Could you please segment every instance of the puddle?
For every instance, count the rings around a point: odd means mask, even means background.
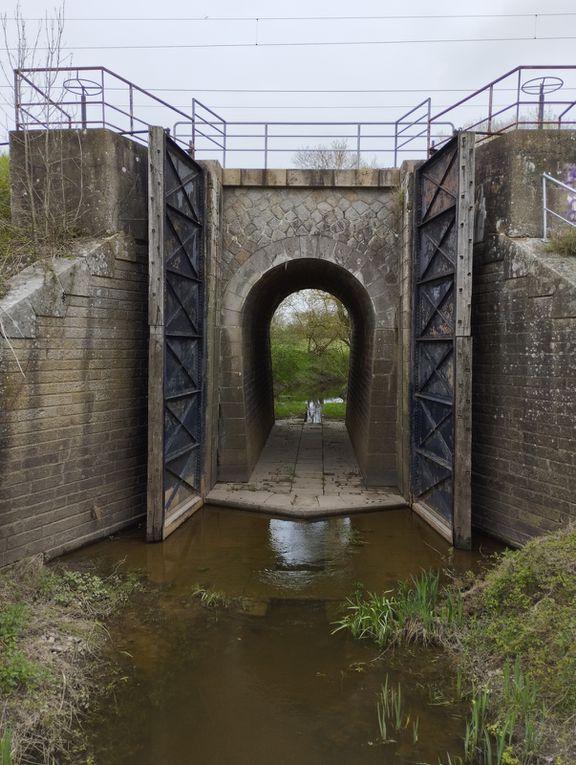
[[[209,507],[197,514],[163,544],[146,545],[137,532],[95,545],[67,557],[70,563],[95,559],[105,570],[123,560],[126,569],[141,569],[156,586],[142,594],[110,630],[113,650],[122,652],[124,682],[95,709],[87,725],[97,765],[180,765],[187,762],[202,765],[288,765],[361,765],[365,763],[437,763],[439,755],[461,753],[463,726],[461,706],[450,701],[453,691],[449,667],[437,652],[417,648],[378,656],[378,650],[368,642],[354,640],[343,632],[332,634],[340,603],[361,582],[367,589],[381,592],[424,568],[442,568],[449,546],[407,509],[313,522],[272,519],[255,514]],[[401,682],[405,710],[418,724],[418,742],[410,727],[396,735],[396,743],[380,744],[376,706],[377,696],[387,675],[391,683]],[[229,601],[229,608],[205,608],[191,595],[195,584],[219,592]],[[454,554],[454,566],[466,569],[479,565],[479,551]],[[481,540],[486,553],[496,549],[495,542]]]

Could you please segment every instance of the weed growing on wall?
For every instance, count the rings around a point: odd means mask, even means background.
[[[546,245],[546,251],[566,256],[576,256],[576,227],[553,234],[550,240]]]

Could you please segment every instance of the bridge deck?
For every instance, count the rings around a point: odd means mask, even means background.
[[[247,483],[217,483],[207,497],[208,504],[264,511],[272,514],[300,517],[317,517],[361,511],[405,507],[406,503],[394,488],[365,488],[363,481],[344,423],[327,421],[321,424],[308,424],[298,420],[282,420],[275,423],[256,467]]]

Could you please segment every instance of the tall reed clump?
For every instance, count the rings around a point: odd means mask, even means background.
[[[410,714],[404,711],[403,697],[400,682],[396,685],[391,684],[387,674],[378,698],[377,707],[378,722],[381,742],[386,743],[393,741],[391,734],[397,735],[409,730],[413,744],[418,743],[419,731],[419,718],[411,719]]]
[[[414,576],[407,582],[400,582],[394,591],[390,590],[381,595],[359,591],[345,602],[345,615],[336,624],[335,632],[345,629],[350,631],[355,638],[370,638],[382,647],[403,642],[417,641],[423,644],[440,644],[447,630],[456,628],[463,618],[461,595],[452,589],[440,587],[439,572],[423,571],[420,575]]]

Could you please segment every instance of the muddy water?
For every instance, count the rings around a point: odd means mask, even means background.
[[[454,680],[444,658],[421,647],[378,655],[377,648],[365,641],[356,641],[343,632],[332,633],[340,602],[361,583],[369,590],[382,591],[426,567],[442,568],[449,546],[408,511],[390,511],[310,523],[282,520],[231,510],[208,508],[196,515],[163,544],[145,546],[138,532],[93,546],[69,557],[69,561],[96,560],[104,570],[123,560],[125,569],[143,569],[152,584],[110,630],[114,654],[122,656],[122,682],[99,705],[87,723],[97,765],[181,765],[186,762],[201,765],[289,765],[360,765],[364,763],[437,763],[439,755],[461,753],[462,707],[454,700]],[[386,676],[395,683],[400,682],[410,725],[387,744],[380,743],[375,701]],[[191,595],[196,584],[224,593],[231,601],[228,608],[207,608]],[[455,553],[454,566],[467,569],[478,565],[479,553]],[[418,740],[414,742],[413,721],[418,718]],[[495,547],[483,539],[485,552]]]

